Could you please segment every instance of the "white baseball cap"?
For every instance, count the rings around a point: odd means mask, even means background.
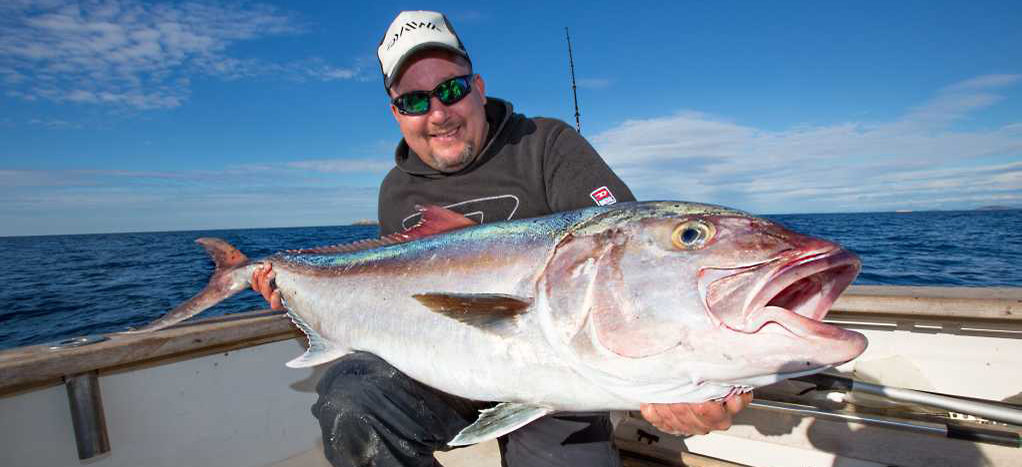
[[[417,52],[429,48],[442,48],[462,56],[471,63],[467,51],[444,14],[431,11],[403,11],[393,20],[381,41],[378,50],[378,56],[383,74],[385,87],[390,88],[407,59]]]

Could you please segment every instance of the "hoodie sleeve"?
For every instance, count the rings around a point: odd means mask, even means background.
[[[615,174],[597,152],[580,134],[563,122],[559,122],[558,128],[552,132],[545,152],[543,172],[548,204],[553,212],[570,210],[600,205],[607,205],[619,202],[635,201],[634,195],[621,179]]]

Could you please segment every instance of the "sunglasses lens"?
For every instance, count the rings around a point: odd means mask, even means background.
[[[446,105],[450,105],[455,103],[462,99],[468,92],[468,82],[466,78],[462,77],[458,77],[445,82],[438,86],[435,92],[439,100]]]
[[[396,104],[401,111],[407,114],[417,115],[426,113],[429,108],[429,102],[430,98],[428,93],[420,92],[416,92],[402,95],[396,103]]]

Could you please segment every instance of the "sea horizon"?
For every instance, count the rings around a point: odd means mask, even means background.
[[[63,233],[48,233],[21,235],[0,235],[0,238],[22,238],[68,236],[109,235],[126,234],[145,234],[224,231],[243,230],[258,230],[318,228],[330,228],[365,225],[375,225],[376,220],[372,220],[373,224],[364,223],[367,219],[361,219],[345,223],[316,225],[303,225],[256,227],[232,227],[194,228],[174,230],[139,230],[100,232]],[[794,213],[751,213],[752,215],[764,217],[779,216],[819,215],[866,214],[893,214],[943,212],[972,212],[981,211],[986,212],[1022,210],[1022,206],[982,206],[968,209],[902,209],[887,211],[841,211]]]

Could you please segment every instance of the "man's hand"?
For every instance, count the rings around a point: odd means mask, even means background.
[[[642,404],[640,409],[645,419],[657,428],[667,433],[677,435],[685,435],[706,434],[712,431],[729,429],[732,422],[732,416],[746,407],[751,401],[753,397],[752,392],[742,394],[731,395],[722,402],[715,401],[693,404],[680,403],[674,404]]]
[[[280,291],[273,285],[272,280],[276,275],[272,270],[272,264],[267,263],[264,267],[257,269],[253,272],[251,284],[253,290],[261,294],[267,300],[272,310],[282,310],[283,308],[280,296]]]

